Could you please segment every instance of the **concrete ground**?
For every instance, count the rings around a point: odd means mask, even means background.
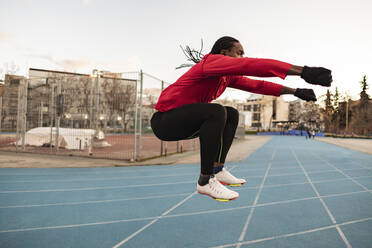
[[[315,138],[319,141],[320,141],[340,146],[353,150],[354,150],[369,154],[372,154],[372,139],[364,139],[344,138],[335,138],[327,137],[324,137],[320,138]]]
[[[128,162],[117,160],[112,160],[66,156],[41,154],[25,153],[19,153],[0,151],[0,168],[42,168],[83,167],[101,167],[124,166],[155,165],[153,164],[177,164],[200,163],[200,155],[199,151],[191,151],[148,160],[139,162]],[[227,158],[227,162],[237,162],[242,160],[260,147],[269,140],[272,138],[268,136],[247,136],[243,139],[238,139],[234,141]]]

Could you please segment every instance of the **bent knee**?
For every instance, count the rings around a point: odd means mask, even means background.
[[[222,119],[225,121],[227,118],[227,112],[225,107],[219,104],[213,103],[210,105],[211,109],[211,113],[215,118]]]
[[[234,123],[238,123],[239,119],[239,113],[237,109],[236,111],[236,109],[232,107],[226,106],[225,109],[226,107],[227,117],[227,121],[230,122]]]

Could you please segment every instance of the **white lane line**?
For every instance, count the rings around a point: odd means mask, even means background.
[[[185,181],[181,182],[168,183],[150,184],[130,185],[120,186],[116,186],[96,187],[79,188],[61,189],[56,189],[36,190],[25,190],[5,191],[0,191],[0,194],[21,193],[30,193],[51,192],[59,192],[80,191],[98,190],[113,189],[129,188],[140,187],[148,187],[157,186],[170,185],[187,184],[194,183],[194,181]]]
[[[368,217],[370,218],[365,218],[363,219],[346,222],[322,227],[311,229],[304,231],[293,233],[275,236],[259,239],[248,241],[241,242],[237,243],[227,244],[218,246],[210,247],[213,248],[226,248],[235,246],[240,244],[241,245],[247,245],[254,244],[266,241],[290,237],[307,234],[320,231],[336,228],[336,229],[342,226],[344,226],[352,224],[359,223],[372,220],[372,217]]]
[[[115,189],[128,188],[139,187],[156,186],[180,184],[187,184],[195,182],[193,181],[183,181],[185,182],[171,183],[150,184],[132,185],[118,186],[96,187],[80,188],[62,189],[58,189],[36,190],[26,190],[0,191],[0,194],[23,193],[35,193],[56,192],[60,192],[81,191],[98,190]],[[313,183],[317,183],[330,182],[337,181],[350,180],[347,178],[340,178],[338,179],[314,181],[313,182]],[[268,187],[282,186],[291,185],[301,184],[305,184],[308,182],[302,182],[300,183],[282,184],[264,185],[265,188]],[[354,179],[363,178],[368,178],[372,177],[372,176],[360,176],[358,177],[353,177]],[[248,187],[244,189],[255,189],[259,187],[257,187]],[[261,176],[257,178],[261,178],[263,176]],[[248,178],[252,178],[254,177],[250,177]],[[238,189],[236,190],[240,190],[242,189]]]
[[[357,181],[353,178],[346,174],[341,170],[337,168],[337,167],[330,163],[326,160],[322,159],[318,154],[318,156],[321,160],[325,162],[336,169],[339,172],[349,179],[351,180],[356,184],[363,188],[363,189],[368,191],[369,189]]]
[[[169,213],[185,202],[193,196],[197,194],[197,191],[195,191],[183,200],[178,203],[171,208],[166,211],[160,216],[138,230],[114,246],[113,247],[113,248],[117,248],[121,246],[140,233],[146,229],[153,224],[157,222],[160,218],[164,217]],[[234,168],[238,166],[236,165],[230,169],[230,171],[234,169]]]
[[[160,175],[142,176],[138,176],[108,177],[104,178],[100,177],[94,178],[85,178],[65,179],[51,179],[31,180],[9,180],[5,181],[5,180],[0,181],[0,183],[33,183],[52,182],[50,183],[59,182],[75,182],[96,181],[104,181],[108,180],[109,181],[113,180],[132,179],[152,178],[167,177],[179,177],[191,175],[195,175],[195,173],[187,173],[185,174],[173,174],[163,175],[165,174]]]
[[[180,195],[186,195],[187,193],[183,194],[174,194],[158,196],[131,198],[108,199],[106,200],[86,201],[76,202],[50,203],[38,204],[18,205],[0,206],[0,210],[2,208],[20,208],[25,207],[23,208],[32,207],[56,206],[71,205],[78,205],[100,203],[108,202],[125,201],[145,199],[159,198],[164,197],[170,197]],[[302,182],[298,183],[278,184],[268,185],[264,185],[263,188],[271,188],[287,186],[302,185],[309,184],[309,182]],[[350,179],[346,178],[340,178],[342,179],[323,180],[317,181],[313,181],[313,183],[323,183],[343,181],[347,181]],[[248,190],[259,189],[260,185],[255,187],[244,187],[246,188],[233,189],[236,191],[241,191]],[[371,178],[372,176],[363,176],[359,177],[355,177],[356,179],[361,178]],[[360,192],[368,192],[366,191],[357,191]]]
[[[102,200],[90,201],[70,202],[52,203],[46,204],[36,204],[22,205],[4,206],[0,206],[0,209],[13,208],[22,208],[41,207],[58,206],[79,205],[89,204],[106,203],[114,202],[129,201],[143,200],[150,199],[168,198],[171,197],[188,195],[188,193],[182,193],[178,194],[161,195],[155,196],[142,197],[130,198],[124,198],[112,199]]]
[[[119,220],[100,222],[91,223],[77,224],[67,225],[55,226],[39,227],[27,228],[17,229],[5,230],[1,230],[0,233],[7,233],[22,232],[31,231],[46,230],[57,229],[72,228],[90,226],[100,225],[111,224],[128,222],[139,221],[151,220],[155,217],[148,217],[148,218],[128,219]]]
[[[292,147],[291,148],[292,154],[293,154],[300,167],[302,168],[307,179],[310,183],[314,191],[318,197],[324,208],[328,214],[333,224],[337,224],[336,220],[323,199],[314,185],[305,169],[302,165],[294,151]],[[336,228],[340,236],[344,242],[347,248],[351,248],[352,247],[340,227],[337,226]]]
[[[265,175],[261,183],[255,199],[253,205],[253,206],[250,210],[250,212],[244,225],[242,231],[240,235],[239,240],[240,241],[244,240],[249,224],[254,212],[255,208],[255,207],[257,204],[263,188],[264,182],[265,184],[266,179],[271,167],[271,160],[272,162],[274,158],[276,153],[276,148],[273,152],[271,159],[269,162]],[[240,245],[237,245],[237,248],[240,248]]]
[[[254,205],[248,205],[244,206],[232,208],[228,208],[216,210],[210,210],[195,212],[186,213],[163,216],[148,217],[142,218],[127,219],[108,221],[102,222],[88,223],[67,225],[55,226],[38,227],[17,229],[5,230],[0,231],[0,233],[11,232],[33,231],[37,230],[58,229],[80,227],[96,225],[109,224],[124,222],[130,222],[139,221],[152,220],[157,218],[161,219],[162,218],[170,218],[187,216],[191,216],[205,214],[224,212],[239,210],[243,209],[252,208]],[[320,198],[315,196],[311,197],[289,200],[281,201],[265,203],[255,205],[257,207],[262,207],[276,205],[289,203],[319,199]],[[358,194],[368,192],[366,191],[357,191],[359,192],[354,192],[335,194],[322,197],[325,198],[329,198],[342,196],[349,195]]]
[[[362,167],[363,168],[368,170],[372,170],[372,168],[366,167],[362,164],[360,162],[356,161],[352,160],[354,161],[351,161],[352,163],[357,164],[357,165]]]
[[[150,226],[157,222],[160,218],[166,215],[182,204],[193,196],[196,195],[197,192],[195,191],[187,197],[172,207],[163,213],[157,218],[153,220],[149,223],[144,226],[129,236],[125,239],[113,246],[113,248],[117,248],[123,245],[131,239],[146,229]]]
[[[137,176],[129,177],[131,176],[123,177],[119,177],[97,178],[89,178],[85,179],[83,178],[77,179],[79,178],[73,179],[53,179],[31,180],[4,180],[0,181],[0,184],[19,183],[37,183],[48,182],[52,183],[57,182],[74,182],[97,181],[106,181],[126,179],[135,179],[148,178],[171,177],[181,177],[187,175],[195,175],[195,173],[187,173],[185,174],[173,174],[163,175],[141,176]],[[337,171],[337,169],[334,169],[330,170],[315,170],[308,173],[310,174],[321,174],[321,173]],[[286,173],[269,175],[269,177],[281,176],[296,175],[301,175],[304,173],[300,173],[294,172],[296,173]],[[351,171],[364,170],[364,168],[359,168],[355,169],[344,169],[344,171]],[[245,178],[259,178],[263,176],[261,176],[249,176]],[[240,172],[246,172],[249,170],[240,170]],[[265,169],[260,169],[260,171],[265,171]],[[274,170],[272,167],[270,171]],[[297,168],[299,167],[294,167]]]
[[[0,176],[59,176],[62,172],[66,176],[87,175],[92,175],[113,174],[115,175],[120,174],[124,174],[133,173],[137,174],[142,171],[143,167],[134,166],[132,167],[123,167],[116,170],[107,170],[111,167],[106,167],[99,170],[100,171],[92,171],[96,168],[87,168],[86,171],[73,171],[79,168],[72,168],[69,171],[63,170],[67,168],[56,168],[52,170],[60,170],[61,173],[4,173],[0,173]],[[151,165],[146,167],[146,172],[159,172],[168,171],[171,165]],[[187,173],[190,169],[194,169],[197,167],[191,167],[180,167],[172,166],[172,170],[185,170]],[[33,170],[38,168],[28,169],[26,170]],[[157,168],[152,168],[156,166],[160,166]],[[170,166],[165,168],[164,166]],[[13,167],[9,169],[14,169]],[[20,168],[15,168],[18,169]]]
[[[93,187],[79,188],[59,189],[55,189],[35,190],[10,190],[0,191],[0,194],[21,193],[30,193],[51,192],[59,192],[80,191],[92,190],[111,189],[129,188],[138,187],[145,187],[156,186],[169,185],[186,184],[195,182],[193,181],[184,181],[182,182],[167,183],[151,184],[130,185],[120,186],[113,186]],[[234,165],[231,170],[238,166]],[[261,175],[256,177],[261,178]]]

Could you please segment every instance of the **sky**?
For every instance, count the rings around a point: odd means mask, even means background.
[[[187,61],[179,46],[188,45],[196,49],[200,48],[201,38],[204,44],[204,54],[208,53],[216,40],[221,37],[227,35],[237,38],[243,46],[247,57],[276,59],[297,65],[322,66],[332,70],[333,77],[332,92],[337,87],[340,92],[357,100],[363,75],[367,75],[370,88],[368,92],[372,97],[372,0],[314,0],[310,1],[298,0],[231,0],[227,1],[215,0],[132,0],[0,0],[0,75],[11,68],[19,68],[18,74],[27,75],[28,67],[52,70],[63,70],[89,74],[94,69],[121,72],[142,70],[169,83],[176,81],[187,69],[174,69]],[[289,76],[284,80],[276,78],[264,78],[267,80],[295,88],[313,88],[318,97],[325,94],[327,88],[307,84],[300,77]],[[245,99],[250,95],[245,92],[232,90],[224,93],[223,97]]]

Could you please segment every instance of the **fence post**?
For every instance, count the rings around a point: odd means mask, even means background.
[[[17,110],[17,114],[16,131],[16,152],[18,152],[18,147],[20,134],[19,133],[20,129],[20,125],[21,107],[22,103],[21,102],[21,85],[19,85],[18,88],[17,105],[18,103]]]
[[[137,155],[136,160],[137,160],[141,158],[142,140],[142,115],[143,93],[143,72],[144,71],[140,70],[140,84],[139,101],[139,105],[138,116],[139,116],[137,124],[139,124],[138,136],[137,151]]]
[[[49,106],[50,124],[50,140],[49,144],[50,148],[50,153],[54,152],[53,151],[52,146],[53,128],[55,120],[55,107],[54,94],[55,88],[54,84],[51,84],[50,88],[51,90],[51,97]]]
[[[95,102],[96,100],[95,109],[95,128],[96,132],[98,132],[99,126],[99,96],[100,92],[99,87],[100,89],[99,84],[99,77],[100,77],[99,73],[97,73],[96,78],[96,82],[95,87],[96,87],[95,91],[96,93],[96,97]]]
[[[90,129],[94,128],[93,127],[93,96],[94,98],[93,93],[94,86],[93,81],[93,80],[89,80],[90,82],[90,87],[91,85],[90,90],[90,114],[89,119],[90,117],[89,124]]]
[[[23,92],[23,96],[22,113],[22,120],[23,118],[22,127],[22,151],[25,151],[25,135],[27,128],[27,109],[28,91],[28,80],[25,80],[24,88]]]
[[[137,96],[138,92],[138,79],[137,77],[135,88],[135,105],[134,110],[135,108],[134,125],[134,149],[132,161],[136,161],[137,155],[137,131],[138,113],[138,100]]]
[[[59,103],[56,103],[56,136],[55,140],[56,154],[59,150],[59,142],[58,144],[59,139],[59,135],[60,121],[60,115],[57,110],[58,106]],[[61,81],[59,81],[57,87],[57,98],[58,100],[61,94]]]

